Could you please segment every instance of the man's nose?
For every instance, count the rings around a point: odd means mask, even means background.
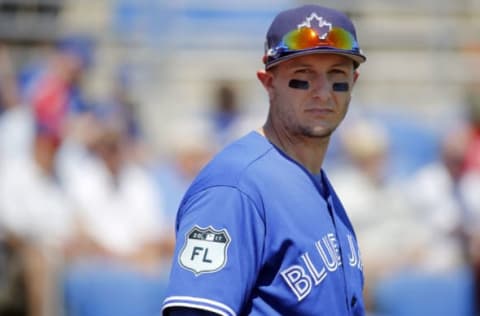
[[[329,100],[331,96],[331,88],[332,88],[330,83],[325,75],[319,75],[313,80],[312,89],[313,89],[314,97],[318,98],[322,101],[324,102]]]

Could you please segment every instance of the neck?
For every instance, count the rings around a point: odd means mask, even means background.
[[[288,156],[303,166],[313,174],[319,174],[324,160],[329,141],[329,137],[318,137],[298,136],[289,134],[283,129],[277,129],[269,120],[259,131],[263,135],[273,144],[284,152]]]

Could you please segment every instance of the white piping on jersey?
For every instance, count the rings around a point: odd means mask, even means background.
[[[203,298],[194,297],[188,296],[170,296],[165,299],[163,304],[162,311],[170,307],[190,307],[197,308],[213,312],[223,316],[236,316],[236,314],[231,308],[224,304],[219,302]],[[202,304],[207,304],[217,306],[222,309],[217,309],[213,307],[204,305]],[[185,302],[169,302],[172,301],[177,301],[178,299]],[[228,313],[224,312],[225,309]]]

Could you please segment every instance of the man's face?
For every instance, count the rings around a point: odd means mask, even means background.
[[[352,60],[341,55],[325,54],[311,54],[313,55],[300,56],[281,63],[267,72],[262,81],[269,94],[270,100],[270,111],[271,119],[289,135],[296,137],[329,137],[345,117],[351,97],[351,92],[358,75],[354,68]],[[308,82],[308,89],[293,88],[289,85],[292,79]],[[337,89],[339,85],[347,89]]]

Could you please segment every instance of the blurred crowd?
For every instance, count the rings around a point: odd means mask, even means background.
[[[375,315],[478,315],[479,292],[480,254],[480,169],[478,165],[480,118],[478,111],[480,104],[479,100],[469,100],[465,120],[451,127],[437,130],[435,154],[431,160],[420,164],[405,175],[399,176],[394,170],[392,156],[399,154],[392,148],[396,137],[402,139],[405,135],[395,135],[392,129],[382,120],[375,116],[352,119],[340,133],[341,155],[348,160],[333,166],[330,172],[332,178],[354,225],[361,249],[366,281],[365,294],[369,310]],[[405,130],[410,145],[403,149],[413,159],[418,159],[422,152],[416,151],[414,143],[422,143],[421,131],[416,130],[412,139],[411,131]]]
[[[113,76],[111,92],[106,100],[93,100],[87,96],[83,87],[94,59],[95,43],[90,37],[78,34],[58,39],[45,59],[17,70],[7,46],[0,46],[0,301],[0,315],[158,315],[174,245],[174,226],[176,211],[184,192],[197,173],[219,148],[237,135],[240,113],[234,90],[229,82],[220,82],[211,111],[194,117],[175,120],[166,129],[171,143],[162,155],[156,154],[145,135],[138,113],[138,105],[130,91],[128,67],[120,66]]]
[[[20,69],[14,66],[8,47],[0,45],[0,315],[102,315],[158,315],[173,250],[176,210],[188,185],[203,166],[219,149],[244,132],[257,128],[239,104],[234,82],[222,81],[216,85],[209,111],[173,120],[166,128],[170,144],[161,155],[153,150],[138,114],[139,106],[129,90],[128,75],[122,68],[113,76],[111,93],[106,100],[92,100],[87,97],[82,85],[93,62],[95,44],[90,38],[78,35],[59,39],[46,59]],[[480,301],[480,162],[480,85],[471,87],[466,92],[463,116],[456,124],[431,130],[414,127],[411,118],[403,119],[404,125],[382,113],[352,113],[333,139],[332,151],[327,158],[326,169],[354,224],[361,248],[366,279],[365,293],[371,315],[474,315],[475,304]]]

